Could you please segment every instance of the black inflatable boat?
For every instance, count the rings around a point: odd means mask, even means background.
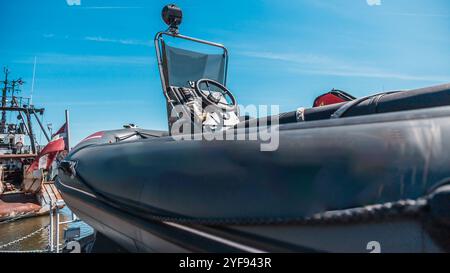
[[[173,6],[165,7],[164,18],[170,27],[168,31],[158,33],[155,40],[163,90],[167,100],[169,132],[132,128],[94,133],[76,146],[61,164],[57,184],[70,208],[84,221],[128,250],[136,252],[379,252],[450,252],[450,84],[415,90],[390,92],[321,107],[302,108],[267,119],[241,118],[236,100],[226,86],[227,50],[221,45],[180,35],[177,27],[181,20],[181,11]],[[221,54],[206,54],[168,46],[163,36],[196,42],[222,50]],[[260,151],[266,139],[250,138],[266,130],[277,133],[277,149]],[[234,141],[220,140],[223,135],[233,135]],[[189,121],[187,128],[176,125],[181,120]],[[204,109],[213,105],[210,111]]]

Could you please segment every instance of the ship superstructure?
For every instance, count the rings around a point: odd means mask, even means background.
[[[34,121],[36,121],[43,136],[50,142],[50,137],[43,125],[41,119],[44,113],[45,109],[36,107],[31,104],[30,98],[20,96],[21,88],[25,82],[21,78],[15,79],[11,79],[10,72],[6,67],[4,70],[4,80],[0,81],[1,89],[1,104],[0,109],[1,113],[0,128],[0,220],[7,219],[23,215],[38,214],[49,209],[44,205],[53,198],[58,198],[59,194],[52,184],[47,185],[48,180],[47,173],[41,169],[31,172],[26,170],[36,158],[40,151],[41,147],[38,143],[33,127]]]

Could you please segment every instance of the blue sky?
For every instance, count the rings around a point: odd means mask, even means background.
[[[237,0],[218,1],[180,0],[174,2],[183,8],[184,16],[181,32],[187,35],[223,43],[230,50],[230,66],[228,86],[236,96],[240,104],[278,104],[283,112],[303,106],[311,106],[314,97],[335,87],[358,96],[393,89],[408,89],[450,82],[450,1],[446,0]],[[45,121],[58,126],[64,122],[64,109],[70,109],[73,144],[94,131],[118,128],[127,123],[135,123],[143,128],[166,129],[166,112],[157,69],[153,44],[154,33],[166,28],[160,17],[161,8],[169,2],[156,0],[81,0],[81,5],[69,6],[66,0],[16,0],[0,2],[0,65],[10,67],[13,77],[23,77],[26,82],[21,95],[29,97],[34,56],[37,57],[36,81],[33,99],[35,105],[46,107]]]

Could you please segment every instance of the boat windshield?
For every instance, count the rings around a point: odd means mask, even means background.
[[[196,81],[205,78],[211,79],[219,82],[225,85],[225,71],[226,59],[225,54],[206,54],[169,46],[165,43],[163,46],[165,68],[165,72],[169,86],[189,87],[188,81]]]

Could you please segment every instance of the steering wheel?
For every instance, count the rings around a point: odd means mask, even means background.
[[[203,99],[209,104],[226,111],[235,111],[237,108],[237,102],[234,96],[229,89],[220,83],[216,81],[209,79],[201,79],[195,82],[195,90],[201,97]],[[222,102],[221,100],[222,96],[226,99],[228,97],[231,102],[227,103]],[[207,91],[201,88],[202,85],[206,85]],[[218,92],[223,95],[219,96],[213,92]],[[214,90],[211,90],[210,86],[215,86]]]

